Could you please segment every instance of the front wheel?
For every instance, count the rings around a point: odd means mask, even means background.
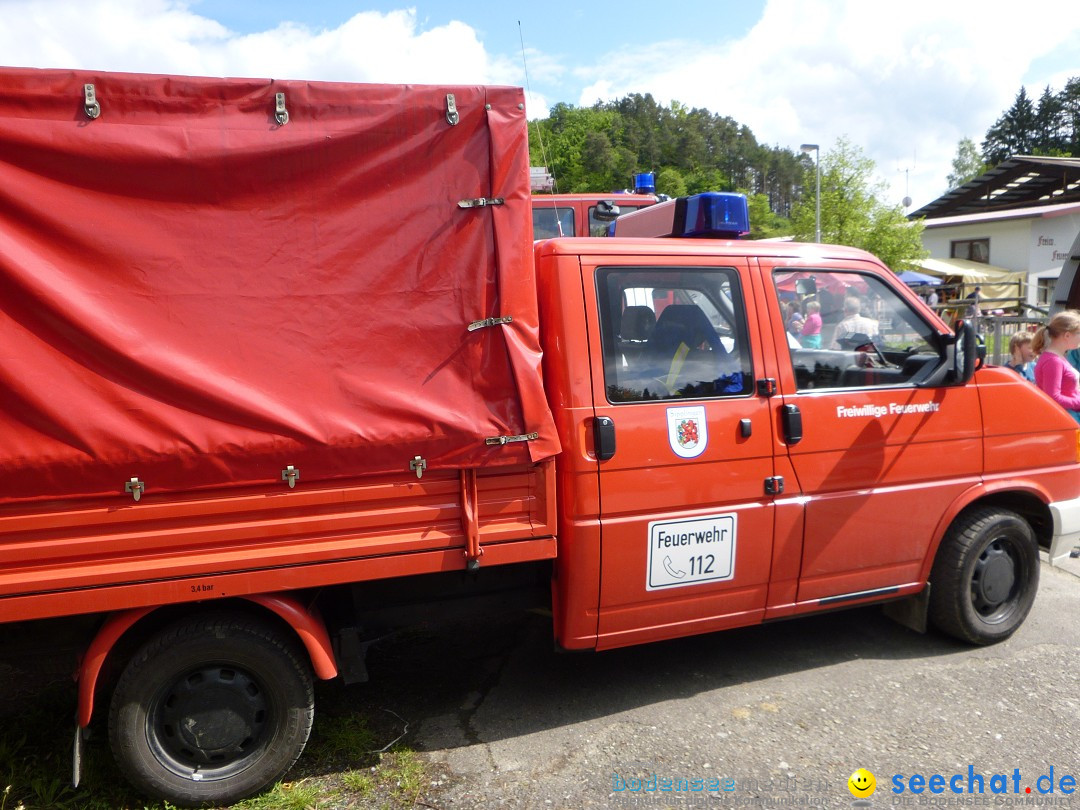
[[[308,738],[314,714],[313,682],[301,649],[275,629],[256,620],[217,614],[180,621],[149,640],[128,663],[112,696],[109,727],[110,744],[121,771],[143,792],[177,805],[230,804],[264,790],[282,777],[298,758]]]
[[[1020,626],[1030,611],[1038,588],[1039,568],[1037,541],[1029,524],[1019,515],[1009,510],[993,508],[977,508],[961,514],[949,529],[940,547],[931,572],[929,610],[930,620],[943,632],[973,644],[988,644],[1006,639]]]

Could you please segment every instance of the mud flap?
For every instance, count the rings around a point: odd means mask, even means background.
[[[83,741],[83,730],[77,723],[73,748],[72,773],[72,786],[76,788],[80,785],[81,777],[82,751]]]
[[[922,634],[927,633],[928,621],[928,608],[931,585],[927,583],[925,588],[917,594],[907,598],[887,603],[882,608],[885,615],[889,618],[903,626]]]

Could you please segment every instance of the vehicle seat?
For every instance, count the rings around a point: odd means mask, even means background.
[[[622,314],[621,325],[619,337],[622,341],[627,341],[635,343],[643,343],[649,340],[656,326],[656,317],[654,311],[646,306],[628,306]]]
[[[712,382],[719,378],[728,355],[714,327],[702,310],[695,305],[669,305],[661,313],[647,345],[647,353],[652,376],[662,381],[672,391],[680,390],[686,385]]]
[[[692,350],[707,344],[714,352],[725,353],[725,350],[715,329],[703,311],[695,305],[675,304],[668,306],[661,312],[649,341],[650,352],[655,355],[671,357],[682,343]]]

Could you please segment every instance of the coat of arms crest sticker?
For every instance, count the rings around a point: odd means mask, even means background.
[[[701,455],[707,447],[708,439],[707,425],[704,406],[667,408],[668,435],[670,446],[676,455],[683,458],[694,458]]]

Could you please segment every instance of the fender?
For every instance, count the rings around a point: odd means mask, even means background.
[[[1049,492],[1038,483],[1024,479],[1007,479],[984,481],[974,485],[957,497],[948,509],[944,512],[935,528],[933,540],[930,545],[920,573],[920,579],[924,582],[928,580],[938,549],[948,528],[959,514],[978,500],[998,494],[1003,494],[1029,496],[1045,506],[1054,501]]]
[[[242,597],[274,613],[290,625],[304,645],[316,676],[323,680],[333,679],[338,673],[329,634],[321,617],[316,613],[307,609],[293,597],[277,594]],[[146,607],[129,610],[111,615],[99,630],[90,644],[76,672],[78,685],[77,724],[80,728],[88,728],[92,716],[96,686],[103,665],[114,645],[132,626],[158,608]]]

